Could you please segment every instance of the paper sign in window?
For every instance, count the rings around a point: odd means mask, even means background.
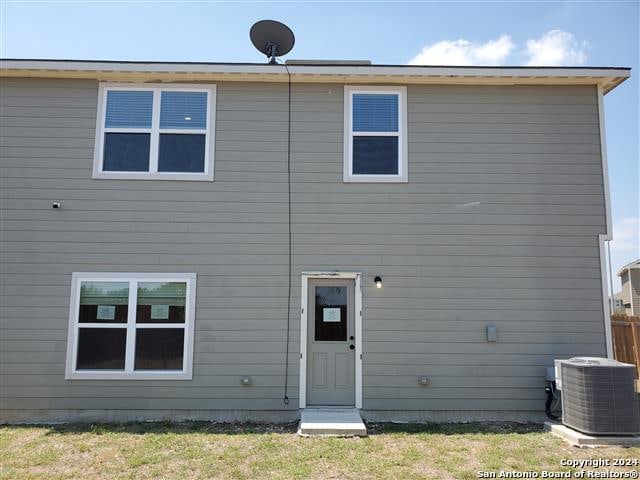
[[[151,319],[165,320],[169,318],[169,305],[151,305]]]
[[[115,320],[115,305],[98,305],[97,309],[96,320]]]
[[[340,308],[324,308],[323,311],[323,322],[340,322],[341,320]]]

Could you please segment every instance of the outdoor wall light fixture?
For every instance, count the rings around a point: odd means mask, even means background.
[[[382,278],[380,276],[376,276],[374,279],[374,282],[377,288],[382,288]]]

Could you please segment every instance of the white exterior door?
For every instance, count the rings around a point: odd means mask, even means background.
[[[307,342],[307,405],[320,405],[353,406],[355,402],[355,342],[354,301],[355,283],[353,279],[310,279],[308,287]]]

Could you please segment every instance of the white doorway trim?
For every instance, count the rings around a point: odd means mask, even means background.
[[[362,296],[361,285],[362,273],[356,272],[302,272],[301,295],[300,354],[300,369],[299,408],[306,409],[307,360],[307,320],[308,298],[308,287],[309,279],[314,278],[330,278],[355,279],[354,305],[355,315],[355,408],[362,408]]]

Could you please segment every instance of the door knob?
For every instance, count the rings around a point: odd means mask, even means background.
[[[352,344],[350,345],[349,346],[350,350],[354,350],[355,348],[356,347]]]

